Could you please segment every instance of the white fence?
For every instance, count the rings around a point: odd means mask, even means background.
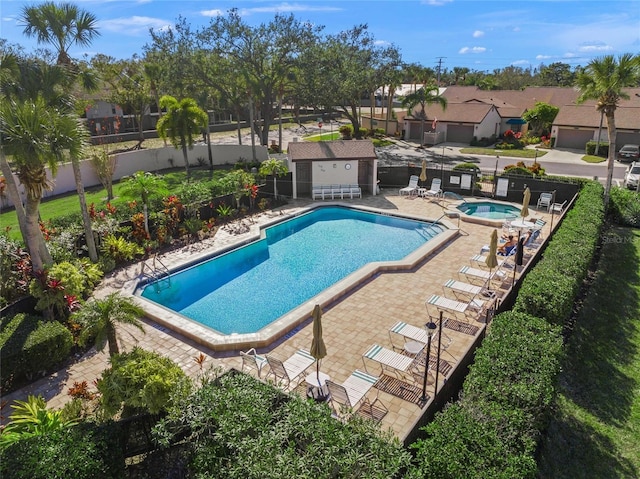
[[[114,182],[139,171],[155,172],[174,167],[184,167],[183,151],[168,147],[154,149],[141,150],[117,154],[117,165],[114,177]],[[249,161],[253,159],[252,147],[248,145],[212,145],[213,165],[234,164],[240,160]],[[45,198],[65,193],[72,192],[76,190],[72,166],[69,162],[59,166],[54,179],[47,167],[47,177],[54,185],[53,190],[45,192]],[[85,187],[99,186],[100,182],[90,161],[84,159],[81,163],[81,170],[82,180]],[[198,159],[204,159],[206,165],[209,165],[207,145],[195,145],[192,150],[188,150],[189,163],[192,167],[198,165]],[[261,161],[268,159],[268,147],[256,145],[256,160]],[[7,196],[2,199],[2,208],[13,205]],[[14,174],[20,191],[24,198],[24,190]]]

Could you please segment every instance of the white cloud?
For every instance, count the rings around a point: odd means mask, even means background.
[[[256,13],[277,13],[322,12],[329,12],[342,11],[343,9],[338,7],[322,6],[314,6],[306,4],[285,3],[287,2],[276,5],[261,7],[245,8],[239,9],[239,14],[242,16],[247,16]]]
[[[613,47],[605,44],[601,42],[596,42],[592,44],[583,44],[578,47],[578,51],[586,53],[601,52],[609,51],[613,50]]]
[[[454,0],[425,0],[421,3],[433,6],[442,6],[452,2]]]
[[[478,53],[483,53],[487,50],[486,49],[485,47],[464,47],[460,49],[458,53],[462,54],[471,53],[477,54]]]
[[[223,15],[224,13],[222,10],[218,9],[213,9],[209,10],[205,10],[201,11],[200,12],[201,15],[207,17],[214,17]]]
[[[107,31],[133,36],[147,35],[150,27],[156,30],[163,30],[171,26],[171,22],[157,18],[142,16],[133,16],[126,18],[119,18],[108,20],[99,21],[98,25],[99,29],[103,29]]]
[[[479,38],[484,36],[485,32],[480,30],[477,30],[473,32],[472,36],[475,38]]]
[[[512,62],[512,65],[528,65],[531,63],[527,60],[520,60]]]
[[[387,46],[391,43],[385,40],[375,40],[374,43],[377,46]]]
[[[550,55],[538,55],[534,58],[536,58],[536,60],[543,60],[552,58],[552,56]]]

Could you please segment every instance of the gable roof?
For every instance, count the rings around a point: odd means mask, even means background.
[[[560,110],[553,123],[558,126],[583,127],[598,128],[601,114],[596,110],[595,105],[565,105]],[[615,119],[616,129],[633,130],[640,130],[640,106],[617,108],[615,112]],[[605,120],[602,127],[607,128],[606,119]]]
[[[306,161],[310,160],[319,161],[344,160],[365,159],[377,159],[372,140],[336,140],[334,141],[306,142],[290,142],[287,147],[288,151],[288,155],[291,161]]]
[[[436,118],[440,122],[476,123],[481,123],[488,113],[495,108],[493,105],[485,103],[475,103],[449,103],[445,110],[439,105],[426,105],[425,112],[427,117],[426,121],[431,121]],[[419,121],[421,118],[413,117],[407,117],[405,118]]]

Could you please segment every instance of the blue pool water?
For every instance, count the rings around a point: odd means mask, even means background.
[[[329,207],[318,209],[267,228],[264,238],[172,274],[169,281],[164,280],[144,286],[141,296],[225,334],[256,332],[369,262],[400,260],[421,246],[443,230],[442,226],[341,207]]]
[[[492,219],[505,219],[508,217],[518,217],[520,214],[520,209],[511,205],[487,201],[479,201],[481,202],[465,203],[457,207],[460,211],[470,216],[487,218]]]

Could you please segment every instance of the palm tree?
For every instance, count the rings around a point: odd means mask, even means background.
[[[167,109],[167,113],[157,122],[157,130],[160,137],[164,139],[169,138],[175,149],[182,148],[187,176],[189,176],[189,164],[187,150],[193,147],[193,136],[200,133],[204,128],[208,128],[208,114],[199,108],[195,100],[189,98],[185,98],[179,101],[175,98],[166,94],[160,100],[161,107]]]
[[[94,15],[70,3],[64,3],[57,5],[53,2],[46,2],[38,6],[23,7],[21,20],[25,26],[24,32],[27,37],[36,37],[39,44],[44,43],[51,44],[58,52],[57,66],[72,67],[72,63],[68,50],[74,44],[85,46],[89,46],[94,38],[100,35],[96,28],[97,19]],[[79,161],[81,158],[72,156],[71,160],[82,216],[86,242],[90,259],[94,262],[98,261],[98,256],[85,197]],[[97,85],[92,75],[73,64],[73,68],[66,68],[65,75],[67,82],[63,83],[66,87],[69,81],[73,83],[79,80],[87,91],[95,90]],[[50,94],[43,93],[48,100],[53,102],[53,93],[58,82],[44,81],[37,88],[44,90],[51,89]],[[65,93],[64,96],[67,101],[71,97]]]
[[[81,156],[84,145],[85,133],[74,115],[65,113],[47,104],[39,95],[35,100],[28,100],[21,102],[3,100],[0,106],[0,123],[2,127],[2,157],[6,154],[11,155],[19,178],[26,191],[24,239],[30,254],[34,271],[41,271],[46,263],[52,263],[48,250],[42,251],[39,239],[41,235],[39,224],[39,207],[44,191],[51,186],[47,177],[46,166],[55,175],[58,163],[69,157],[73,159]],[[16,206],[22,203],[19,196],[11,199]],[[3,170],[6,159],[2,159]]]
[[[604,201],[607,208],[612,181],[616,151],[616,140],[615,111],[620,100],[629,98],[622,88],[637,86],[640,76],[640,55],[624,54],[616,58],[610,55],[592,60],[585,68],[577,73],[576,80],[576,85],[580,93],[577,101],[581,103],[587,100],[596,100],[596,110],[607,117],[607,126],[609,141],[608,164]]]
[[[145,229],[146,233],[149,234],[148,219],[148,215],[149,203],[153,197],[163,196],[168,193],[167,184],[162,177],[148,172],[139,171],[127,178],[121,189],[121,194],[129,197],[133,199],[141,199],[143,204],[143,209]]]
[[[139,318],[144,316],[144,311],[134,303],[132,299],[120,296],[118,292],[109,294],[105,299],[95,299],[87,303],[71,317],[85,327],[79,337],[81,344],[85,344],[90,338],[95,338],[95,347],[100,352],[107,344],[110,357],[119,354],[118,337],[116,329],[117,324],[127,324],[135,327],[144,333],[144,328]]]
[[[425,105],[437,103],[445,110],[447,106],[447,99],[439,94],[438,87],[432,84],[424,84],[421,88],[414,92],[407,95],[402,102],[403,107],[408,108],[410,115],[416,106],[420,105],[420,110],[417,115],[421,121],[421,132],[420,145],[423,145],[424,139],[424,133],[425,129],[424,125],[426,118]]]
[[[24,7],[22,11],[21,22],[25,25],[24,32],[27,37],[36,37],[39,44],[46,43],[53,45],[58,54],[57,64],[71,65],[71,59],[68,53],[69,48],[75,44],[83,46],[89,46],[93,39],[100,35],[96,28],[97,19],[94,15],[70,3],[62,3],[57,5],[53,2],[46,2],[40,5]]]

